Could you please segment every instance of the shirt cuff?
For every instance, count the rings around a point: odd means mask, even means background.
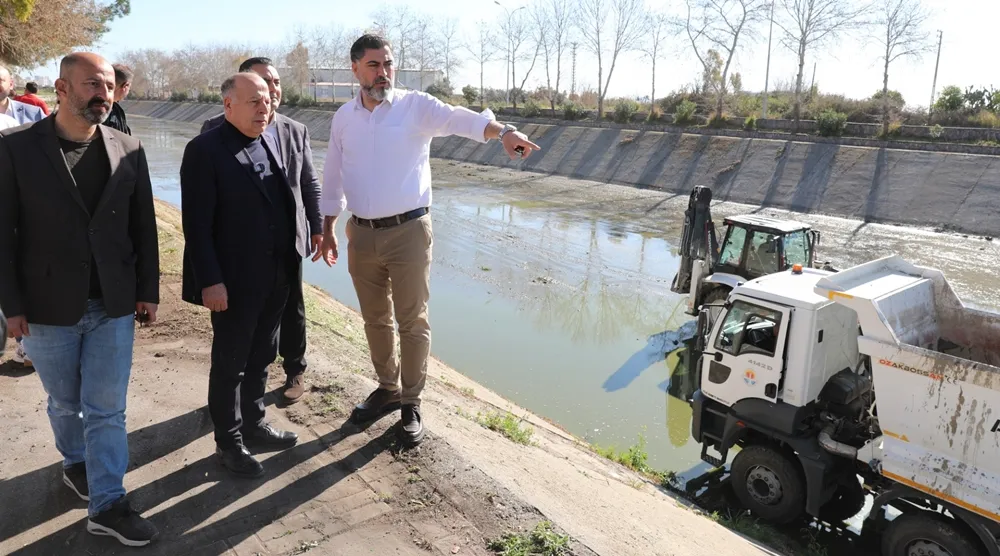
[[[474,113],[474,118],[471,124],[471,131],[469,135],[470,138],[484,144],[488,142],[488,140],[485,136],[485,132],[486,128],[489,124],[493,120],[479,113]]]

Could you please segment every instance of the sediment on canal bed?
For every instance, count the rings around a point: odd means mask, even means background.
[[[696,184],[712,186],[717,200],[851,218],[864,221],[923,226],[991,237],[1000,235],[1000,221],[994,217],[1000,209],[1000,156],[850,146],[840,144],[591,127],[571,124],[562,125],[526,123],[520,127],[543,149],[524,161],[511,161],[496,141],[483,144],[456,137],[436,138],[431,145],[433,157],[547,173],[582,179],[654,188],[673,194],[687,195]],[[153,118],[198,123],[221,112],[219,105],[152,101],[125,101],[127,112]],[[327,141],[333,112],[283,107],[280,112],[307,125],[314,140]]]

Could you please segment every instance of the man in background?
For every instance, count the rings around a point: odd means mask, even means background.
[[[33,82],[27,82],[25,86],[25,93],[14,97],[14,99],[20,102],[41,108],[45,116],[50,115],[50,109],[42,98],[38,96],[39,89],[37,83]]]
[[[213,333],[208,399],[210,415],[214,424],[218,458],[231,473],[239,477],[258,477],[265,472],[262,465],[249,452],[248,448],[282,449],[295,445],[298,435],[277,429],[265,421],[264,398],[267,380],[267,367],[276,359],[278,328],[291,285],[311,244],[300,189],[285,178],[278,146],[266,133],[271,112],[268,84],[254,72],[242,72],[225,79],[221,87],[226,121],[189,141],[184,151],[180,172],[184,241],[183,300],[210,309]]]
[[[114,64],[113,67],[115,74],[115,86],[111,113],[104,125],[114,128],[126,134],[131,135],[131,131],[127,123],[125,111],[120,104],[127,96],[129,92],[134,73],[128,66],[121,64]]]
[[[42,120],[45,116],[41,108],[15,100],[10,98],[13,91],[13,78],[11,73],[5,66],[0,66],[0,114],[5,114],[16,120],[21,125]]]
[[[159,263],[157,227],[146,155],[139,141],[101,124],[110,113],[115,74],[109,62],[93,53],[74,53],[62,58],[56,90],[62,108],[41,121],[0,132],[0,288],[0,306],[8,320],[8,335],[21,336],[48,397],[47,411],[57,450],[62,456],[62,482],[88,504],[87,532],[113,537],[126,546],[145,546],[158,534],[155,527],[131,508],[123,482],[130,461],[125,413],[136,323],[154,323],[159,301]]]
[[[238,68],[240,73],[253,72],[260,76],[268,85],[271,104],[271,112],[265,133],[278,149],[282,168],[291,187],[300,191],[311,238],[309,255],[318,251],[322,240],[322,221],[319,209],[319,201],[321,185],[314,169],[308,128],[304,125],[278,113],[282,95],[280,76],[269,58],[254,57],[246,60]],[[305,393],[304,375],[307,365],[305,357],[306,347],[306,323],[303,292],[302,264],[299,260],[295,275],[291,279],[289,295],[280,324],[278,354],[283,360],[283,366],[286,376],[283,397],[287,403],[297,403]],[[225,113],[204,121],[201,134],[220,125],[225,121]]]

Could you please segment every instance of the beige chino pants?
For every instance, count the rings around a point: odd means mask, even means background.
[[[346,224],[348,267],[358,297],[372,360],[381,388],[400,392],[402,404],[419,404],[425,381],[431,338],[428,316],[429,284],[433,237],[430,213],[418,218],[387,228],[374,228],[358,225],[352,217]],[[400,361],[396,357],[394,311],[400,334]]]

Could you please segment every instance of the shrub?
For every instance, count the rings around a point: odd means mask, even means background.
[[[708,122],[708,126],[712,128],[724,128],[728,127],[728,114],[725,113],[719,114],[718,113],[711,116]]]
[[[989,128],[996,128],[1000,127],[1000,117],[995,113],[986,110],[982,110],[973,117],[973,121],[979,126]]]
[[[935,124],[929,128],[929,134],[931,138],[937,139],[941,138],[944,132],[944,128],[939,124]]]
[[[519,111],[520,115],[524,117],[533,118],[537,117],[541,115],[541,108],[538,103],[534,99],[529,99],[526,103],[522,105]]]
[[[176,102],[183,102],[188,100],[188,94],[185,92],[172,92],[169,100]]]
[[[473,105],[479,97],[479,90],[471,85],[466,85],[462,90],[462,95],[469,106]]]
[[[842,135],[846,128],[847,119],[847,115],[841,112],[837,112],[832,110],[825,110],[817,117],[817,124],[820,136],[838,136]]]
[[[572,121],[575,120],[580,120],[585,118],[587,113],[585,109],[580,104],[573,102],[566,102],[563,106],[564,119]]]
[[[217,93],[211,93],[201,92],[198,96],[198,102],[204,103],[221,104],[222,102],[222,98],[221,94]]]
[[[747,116],[743,124],[743,129],[746,131],[755,131],[757,128],[757,119],[756,115],[752,114]]]
[[[689,100],[684,100],[678,104],[675,111],[674,123],[680,125],[686,125],[692,122],[695,112],[697,109],[697,105]]]
[[[630,99],[621,99],[615,104],[614,111],[614,120],[619,123],[628,123],[639,110],[639,103]]]

